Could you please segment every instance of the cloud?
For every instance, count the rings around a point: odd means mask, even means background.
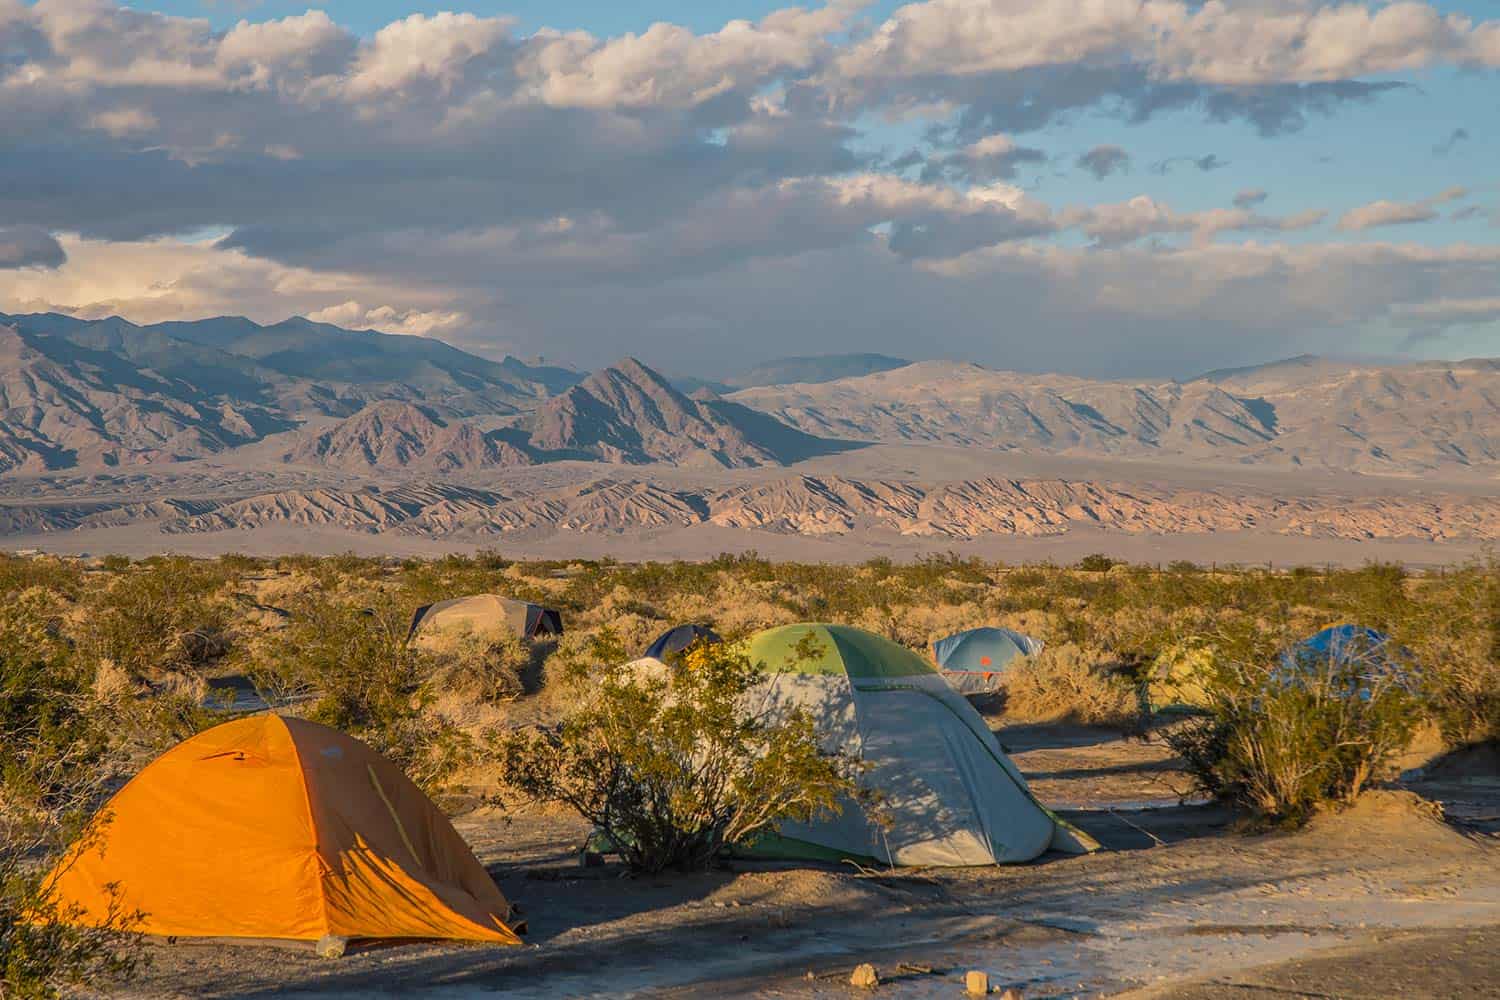
[[[1131,162],[1129,154],[1119,146],[1106,144],[1097,146],[1077,158],[1075,165],[1091,174],[1100,181],[1114,173],[1128,171]]]
[[[67,255],[60,243],[46,230],[32,226],[0,227],[0,271],[27,268],[56,269],[66,263]]]
[[[1401,202],[1383,199],[1351,209],[1344,213],[1337,222],[1337,228],[1343,231],[1355,232],[1383,226],[1416,224],[1436,220],[1439,216],[1436,206],[1465,197],[1469,193],[1463,187],[1452,187],[1429,198],[1413,202]]]
[[[1445,156],[1449,153],[1461,142],[1468,141],[1471,137],[1469,132],[1466,128],[1461,127],[1453,129],[1448,136],[1433,147],[1434,155]]]
[[[294,314],[323,316],[328,321],[398,332],[426,334],[455,329],[463,322],[446,293],[384,277],[372,280],[358,275],[286,267],[201,241],[159,240],[120,242],[84,239],[63,233],[53,256],[66,267],[0,273],[0,301],[7,303],[7,311],[59,311],[94,319],[120,314],[140,323],[229,314],[242,315],[264,322],[275,322]],[[0,255],[6,244],[4,230],[0,230]]]
[[[1366,84],[1362,78],[1446,64],[1477,67],[1500,66],[1500,27],[1409,0],[1380,6],[1316,3],[1311,0],[1245,0],[1239,3],[1199,3],[1188,0],[1069,0],[1039,5],[1003,0],[928,0],[900,7],[870,35],[840,53],[824,83],[844,100],[869,105],[946,100],[971,107],[974,127],[1036,128],[1069,109],[1113,101],[1135,119],[1190,105],[1200,106],[1212,117],[1247,117],[1265,132],[1300,127],[1306,110],[1321,111],[1342,100],[1364,98],[1389,84]]]
[[[1170,158],[1158,161],[1152,164],[1151,169],[1155,174],[1166,175],[1177,166],[1183,164],[1188,164],[1203,172],[1211,172],[1226,167],[1230,164],[1216,154],[1210,153],[1199,157],[1183,156]]]
[[[309,312],[307,319],[357,330],[378,330],[382,332],[422,336],[437,336],[464,327],[471,320],[465,313],[456,311],[401,309],[387,305],[370,307],[352,299],[340,304]]]
[[[396,280],[287,268],[204,244],[169,241],[123,244],[63,237],[70,265],[57,271],[0,273],[0,291],[11,312],[63,307],[92,317],[120,313],[142,322],[236,313],[269,323],[299,312],[387,306],[396,311],[440,312],[462,307],[472,322],[444,338],[487,353],[545,354],[585,364],[603,363],[619,353],[619,340],[600,331],[630,330],[633,349],[705,373],[797,350],[915,352],[920,356],[960,356],[1009,367],[1106,375],[1187,375],[1221,365],[1305,351],[1326,353],[1359,349],[1368,324],[1396,322],[1421,303],[1491,299],[1500,282],[1500,248],[1479,246],[1436,248],[1385,243],[1297,245],[1191,243],[1177,250],[1129,246],[1103,252],[1008,240],[952,257],[901,257],[878,239],[786,256],[749,256],[660,283],[580,284],[560,294],[556,286],[520,281],[501,289],[474,282],[441,289]],[[933,192],[894,189],[864,192],[856,184],[844,198],[879,202],[886,214],[932,208]],[[517,253],[498,260],[491,277],[525,256]]]
[[[1076,227],[1091,239],[1096,248],[1119,248],[1149,236],[1189,234],[1197,244],[1208,243],[1221,234],[1231,232],[1285,232],[1306,229],[1323,222],[1326,212],[1310,211],[1283,217],[1264,216],[1242,208],[1179,212],[1145,194],[1125,202],[1064,211],[1058,220],[1065,227]]]
[[[470,346],[515,345],[592,363],[617,350],[603,331],[626,328],[686,352],[761,351],[747,317],[765,316],[787,347],[832,343],[863,322],[896,336],[895,319],[991,358],[1029,349],[1007,334],[969,335],[975,308],[1005,313],[1004,299],[969,282],[998,280],[1039,325],[1053,306],[1072,316],[1079,279],[1195,281],[1191,270],[1303,260],[1216,252],[1316,224],[1320,215],[1264,216],[1257,201],[1190,213],[1151,196],[1114,206],[1047,205],[1011,183],[1049,161],[1034,131],[1067,116],[1130,119],[1187,112],[1278,133],[1409,82],[1378,75],[1500,64],[1500,29],[1416,3],[1326,4],[1305,0],[1062,0],[925,0],[868,24],[851,1],[788,9],[703,32],[666,24],[610,38],[546,29],[523,35],[510,20],[462,13],[412,15],[362,37],[319,11],[214,29],[206,20],[161,15],[99,0],[0,1],[0,218],[28,265],[0,273],[0,296],[148,319],[231,311],[269,319],[300,311],[453,339]],[[904,121],[924,135],[921,151],[889,161],[870,151],[877,120]],[[1066,335],[1092,347],[1088,326],[1137,309],[1087,292],[1094,305]],[[1102,145],[1077,158],[1077,167],[1102,178],[1129,169],[1126,151]],[[1384,280],[1400,268],[1365,262],[1347,280]],[[987,278],[963,277],[976,259],[1007,262]],[[1208,154],[1173,161],[1209,171],[1225,162]],[[1460,299],[1481,294],[1434,281],[1430,292]],[[1265,288],[1307,295],[1307,285],[1266,279]],[[1204,354],[1227,348],[1208,336]],[[185,242],[210,231],[218,242]]]
[[[1268,197],[1268,193],[1263,189],[1256,188],[1243,190],[1237,193],[1233,199],[1233,203],[1235,207],[1243,209],[1253,208],[1263,203]]]
[[[1476,325],[1500,321],[1500,298],[1494,297],[1456,299],[1442,298],[1430,301],[1414,303],[1403,303],[1392,309],[1393,317],[1399,322],[1410,327],[1438,331],[1453,326]]]
[[[928,160],[922,175],[924,180],[935,181],[947,178],[983,183],[999,180],[1014,180],[1023,165],[1045,163],[1048,157],[1042,150],[1017,144],[1013,138],[1003,133],[997,133],[977,140],[950,154]]]

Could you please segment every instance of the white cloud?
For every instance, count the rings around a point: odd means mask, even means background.
[[[424,336],[438,336],[446,332],[460,329],[469,322],[469,317],[462,312],[432,310],[400,309],[387,305],[368,307],[358,301],[351,300],[307,313],[307,319],[357,330],[375,329],[382,332]]]
[[[472,14],[444,12],[430,16],[414,14],[381,28],[369,44],[362,48],[345,84],[345,92],[356,99],[377,97],[421,84],[434,84],[444,93],[452,90],[476,61],[490,53],[506,38],[513,21],[508,18],[482,18]]]
[[[1463,187],[1451,187],[1434,196],[1414,202],[1402,202],[1382,199],[1349,210],[1340,217],[1336,228],[1345,231],[1359,231],[1385,226],[1415,224],[1436,220],[1439,216],[1436,206],[1464,198],[1469,192]]]
[[[0,301],[9,304],[7,309],[54,310],[96,319],[116,314],[143,323],[227,314],[245,315],[262,322],[276,322],[294,313],[308,315],[332,308],[348,319],[395,332],[427,333],[453,329],[462,324],[461,314],[444,307],[450,297],[440,291],[407,287],[385,280],[374,281],[357,275],[290,268],[230,250],[217,249],[212,243],[171,240],[120,242],[89,240],[63,233],[57,253],[66,255],[66,264],[47,270],[0,271]],[[0,263],[6,259],[7,231],[0,229]],[[366,309],[358,302],[380,302],[386,305]]]
[[[1057,0],[1045,4],[1022,0],[927,0],[899,8],[871,37],[852,47],[838,59],[839,75],[851,81],[938,76],[973,76],[1063,65],[1111,66],[1141,65],[1153,78],[1229,86],[1324,82],[1425,67],[1442,62],[1491,66],[1500,64],[1500,24],[1476,24],[1460,14],[1445,15],[1427,3],[1401,2],[1375,7],[1352,3],[1337,5],[1271,0],[1195,3],[1184,0]]]
[[[1190,234],[1198,242],[1209,242],[1222,233],[1235,232],[1287,232],[1309,228],[1322,222],[1327,213],[1313,210],[1282,217],[1265,216],[1242,207],[1182,213],[1146,195],[1139,195],[1126,202],[1066,210],[1059,216],[1063,226],[1080,228],[1098,247],[1111,248],[1124,246],[1149,235]]]

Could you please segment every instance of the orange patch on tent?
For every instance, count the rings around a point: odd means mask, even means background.
[[[987,656],[981,656],[980,661],[981,666],[991,666],[991,657]]]
[[[328,935],[357,939],[443,938],[519,945],[520,939],[508,924],[513,909],[443,813],[395,765],[357,740],[335,730],[299,719],[267,715],[237,720],[198,734],[154,760],[110,801],[100,822],[51,874],[51,888],[63,909],[77,907],[77,923],[98,926],[114,912],[144,912],[139,930],[157,935],[315,940]]]

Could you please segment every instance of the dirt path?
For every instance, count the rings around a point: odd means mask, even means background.
[[[1210,981],[1139,990],[1120,995],[1120,1000],[1286,1000],[1290,998],[1335,998],[1353,1000],[1407,1000],[1418,997],[1440,1000],[1476,1000],[1500,997],[1500,926],[1432,931],[1375,933],[1351,946]]]
[[[1121,741],[1112,734],[1054,727],[1023,727],[1000,733],[1042,798],[1076,807],[1067,814],[1108,848],[1087,858],[1050,857],[1037,864],[1001,868],[863,873],[849,869],[746,866],[695,876],[625,879],[616,867],[579,869],[573,852],[586,830],[570,816],[534,813],[508,820],[487,811],[462,816],[456,824],[531,922],[527,946],[518,950],[417,945],[367,949],[330,963],[299,950],[217,945],[154,945],[155,966],[133,992],[142,996],[421,996],[457,1000],[503,991],[510,996],[854,996],[845,981],[854,963],[872,961],[888,982],[881,995],[956,996],[965,970],[985,968],[997,983],[1024,986],[1027,998],[1109,994],[1132,988],[1214,979],[1222,986],[1267,963],[1308,962],[1318,952],[1367,946],[1375,935],[1500,926],[1500,845],[1489,832],[1461,833],[1429,816],[1413,799],[1389,794],[1295,835],[1244,836],[1227,830],[1228,814],[1203,805],[1142,808],[1142,802],[1163,800],[1162,781],[1176,781],[1175,766],[1160,744]],[[1469,777],[1448,793],[1484,816],[1489,785]]]

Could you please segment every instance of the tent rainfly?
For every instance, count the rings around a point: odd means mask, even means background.
[[[921,656],[880,636],[853,627],[800,623],[764,631],[748,640],[746,652],[768,675],[755,692],[772,719],[801,708],[814,718],[826,751],[850,753],[866,765],[860,781],[880,794],[878,820],[855,801],[846,801],[840,814],[803,823],[784,822],[776,833],[741,848],[751,855],[873,861],[899,865],[965,866],[1028,861],[1050,849],[1082,854],[1098,845],[1042,806],[972,706]],[[810,637],[815,655],[798,659],[798,645]]]
[[[529,639],[545,635],[559,635],[563,631],[560,613],[553,609],[492,594],[477,594],[443,601],[417,608],[408,633],[408,643],[431,635],[468,633],[479,635],[503,633],[507,632]]]
[[[1369,627],[1346,623],[1325,628],[1283,652],[1281,676],[1290,682],[1331,665],[1350,674],[1351,692],[1365,699],[1372,697],[1375,686],[1383,679],[1414,691],[1420,683],[1420,673],[1412,663],[1410,651],[1400,647],[1386,634]]]
[[[723,641],[708,625],[692,623],[679,625],[658,636],[641,655],[646,658],[663,660],[686,649],[698,641],[717,643]]]
[[[116,794],[106,807],[107,820],[80,840],[48,877],[55,899],[77,924],[100,925],[114,913],[143,912],[142,932],[164,936],[316,940],[329,936],[350,939],[450,939],[519,945],[509,903],[444,815],[395,765],[365,745],[336,730],[295,718],[266,715],[232,721],[198,734],[157,758]]]
[[[966,695],[994,694],[1004,689],[1004,668],[1014,659],[1039,653],[1044,646],[1041,641],[1007,628],[984,627],[963,631],[939,640],[934,645],[934,655],[946,680],[959,692]]]

